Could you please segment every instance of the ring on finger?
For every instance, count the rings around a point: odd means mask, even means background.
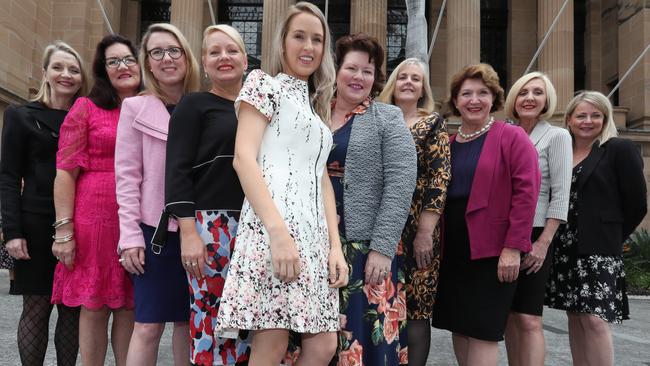
[[[195,266],[198,264],[194,262],[191,262],[190,264],[191,266]]]

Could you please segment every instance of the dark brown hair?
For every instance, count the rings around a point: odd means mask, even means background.
[[[92,70],[94,83],[88,97],[95,104],[100,108],[110,110],[116,108],[120,105],[120,99],[116,89],[112,85],[106,69],[106,58],[105,53],[107,49],[114,44],[119,43],[126,45],[129,49],[133,57],[137,59],[137,50],[130,40],[120,35],[115,34],[111,34],[104,37],[97,45],[94,58],[92,65]],[[137,90],[140,91],[142,88],[142,81]]]
[[[452,77],[450,88],[450,97],[447,103],[449,108],[455,116],[460,116],[460,112],[456,107],[454,103],[456,99],[461,87],[465,80],[470,79],[477,79],[482,81],[490,90],[494,97],[493,103],[490,112],[494,112],[499,110],[503,107],[504,101],[504,91],[500,85],[498,75],[491,65],[483,63],[471,65],[465,67],[459,72]]]
[[[369,62],[374,62],[375,70],[375,78],[370,95],[374,97],[380,93],[383,88],[385,76],[382,70],[382,66],[384,61],[384,51],[377,39],[364,33],[357,33],[339,38],[336,42],[335,46],[336,68],[337,74],[339,70],[346,54],[351,51],[358,51],[367,53],[369,56]]]

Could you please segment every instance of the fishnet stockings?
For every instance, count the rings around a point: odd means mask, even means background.
[[[23,295],[23,311],[19,320],[17,333],[18,347],[22,366],[43,365],[48,343],[49,320],[53,306],[50,303],[50,297],[39,295]],[[78,319],[79,309],[58,305],[58,318],[55,330],[55,345],[57,353],[57,365],[75,365],[77,356],[78,344]]]

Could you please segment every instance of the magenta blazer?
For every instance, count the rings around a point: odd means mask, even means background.
[[[477,259],[500,256],[502,249],[506,247],[518,249],[523,252],[529,252],[531,248],[531,233],[541,181],[537,151],[522,128],[496,120],[487,134],[475,172],[465,216],[469,234],[471,259]],[[456,135],[452,135],[451,142],[455,140]]]
[[[166,145],[170,114],[161,100],[154,96],[148,95],[126,98],[122,104],[119,118],[115,154],[115,168],[117,201],[119,206],[120,236],[118,247],[118,251],[135,247],[145,247],[144,236],[139,226],[140,222],[150,226],[156,227],[164,206],[164,188]],[[170,220],[168,230],[173,231],[178,230],[175,220]]]

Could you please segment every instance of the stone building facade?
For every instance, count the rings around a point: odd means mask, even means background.
[[[563,108],[576,90],[593,89],[608,94],[650,41],[650,0],[570,0],[532,69],[547,72],[558,91],[558,112],[554,121],[561,124]],[[430,62],[430,82],[437,101],[441,103],[447,98],[449,77],[464,65],[481,61],[491,63],[499,73],[505,90],[524,72],[544,35],[565,0],[448,0]],[[94,47],[100,38],[108,32],[96,0],[0,0],[0,114],[9,103],[21,103],[32,96],[38,86],[42,71],[41,54],[45,45],[56,39],[62,39],[76,48],[87,62],[92,61]],[[363,31],[377,37],[387,50],[387,66],[390,71],[403,57],[403,47],[406,36],[406,8],[403,0],[312,0],[327,14],[334,36]],[[180,27],[198,55],[202,31],[212,20],[207,0],[100,0],[114,30],[137,41],[148,24],[159,21],[168,21]],[[212,0],[215,21],[230,23],[242,32],[249,52],[249,65],[265,68],[271,48],[273,33],[287,6],[296,0]],[[615,119],[621,135],[637,142],[646,162],[646,173],[650,178],[650,53],[632,71],[612,98],[616,108]],[[443,0],[427,0],[426,12],[431,37]],[[644,226],[650,229],[650,220],[646,219]]]

